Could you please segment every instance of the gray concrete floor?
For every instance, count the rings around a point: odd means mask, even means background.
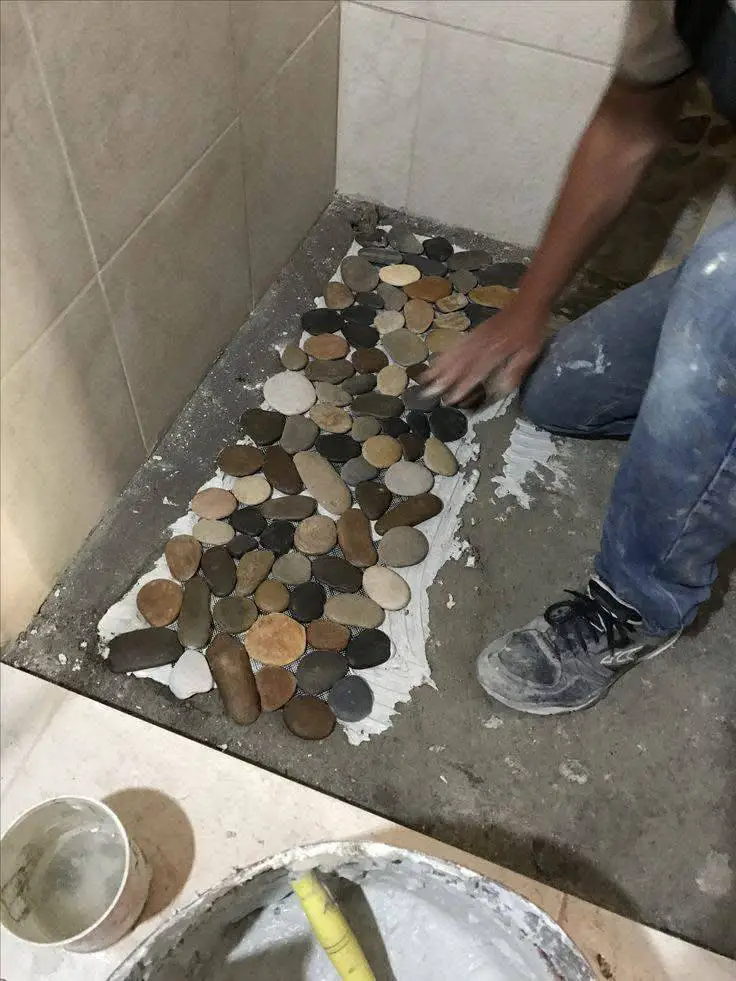
[[[259,401],[257,386],[276,368],[275,341],[298,336],[298,316],[320,292],[350,242],[349,203],[335,201],[202,384],[162,442],[81,549],[27,632],[2,654],[6,662],[212,746],[227,745],[228,752],[620,912],[731,956],[736,953],[736,804],[735,703],[736,593],[727,594],[728,560],[713,597],[693,628],[670,653],[629,673],[602,704],[585,713],[546,719],[524,718],[488,701],[474,679],[474,657],[486,640],[536,615],[566,587],[584,582],[597,546],[601,518],[623,444],[564,441],[560,448],[570,482],[563,489],[553,490],[530,479],[535,505],[528,511],[496,499],[491,488],[515,418],[512,413],[481,426],[481,476],[474,502],[465,506],[463,534],[478,552],[476,568],[450,562],[431,589],[429,657],[437,689],[417,689],[388,732],[354,749],[340,733],[322,744],[301,743],[287,733],[278,717],[262,717],[252,729],[241,729],[224,718],[215,691],[182,704],[156,683],[111,674],[96,651],[96,621],[162,550],[166,528],[211,470],[217,451],[233,437],[241,411]],[[576,313],[611,291],[611,284],[582,280],[563,306]],[[500,247],[480,236],[421,220],[418,231],[447,235],[461,246]],[[176,511],[162,503],[164,496],[181,507]],[[457,602],[447,610],[448,592]]]

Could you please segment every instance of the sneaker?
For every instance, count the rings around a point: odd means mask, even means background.
[[[601,699],[616,680],[640,661],[653,657],[675,644],[682,630],[666,637],[650,635],[638,611],[622,602],[599,578],[589,580],[587,595],[567,589],[572,598],[549,606],[543,615],[489,645],[478,658],[477,668],[480,684],[490,696],[508,707],[523,712],[544,715],[575,711],[589,707]]]

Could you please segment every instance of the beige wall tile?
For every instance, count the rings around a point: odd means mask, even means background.
[[[337,110],[339,12],[336,8],[319,30],[303,47],[277,78],[243,111],[246,187],[254,295],[257,300],[271,283],[331,198],[335,187],[335,153]]]
[[[29,7],[43,64],[98,259],[103,264],[233,119],[236,112],[235,77],[227,0],[95,0],[31,0]]]
[[[0,321],[0,360],[5,374],[93,276],[93,264],[54,129],[50,109],[45,99],[30,43],[16,2],[0,4],[0,31],[2,70],[1,100],[0,217]]]
[[[0,381],[3,521],[2,542],[2,638],[9,639],[26,625],[55,580],[104,511],[144,459],[144,448],[100,290],[96,282],[72,303],[63,316]]]
[[[343,5],[341,24],[337,186],[343,193],[356,194],[394,207],[405,208],[407,201],[414,134],[418,117],[423,55],[427,24],[420,20],[399,16],[351,3]]]
[[[113,315],[113,321],[147,446],[151,448],[192,392],[213,361],[251,311],[251,299],[244,216],[244,198],[239,128],[236,123],[207,153],[188,176],[126,244],[102,274]]]
[[[606,67],[433,24],[429,26],[425,58],[420,111],[408,203],[408,210],[465,226],[527,246],[535,244],[573,148],[606,85],[610,71]]]
[[[336,0],[231,0],[232,22],[240,96],[243,104],[249,102],[265,84],[269,82],[288,58],[335,5]]]

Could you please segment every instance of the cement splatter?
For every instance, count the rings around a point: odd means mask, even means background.
[[[558,448],[549,434],[523,419],[518,419],[515,424],[508,446],[503,454],[503,473],[492,478],[492,482],[496,484],[495,495],[501,499],[511,495],[522,508],[529,509],[532,502],[531,493],[524,487],[530,476],[535,475],[541,480],[545,480],[544,469],[553,479],[553,487],[563,487],[567,482],[567,475],[561,463],[553,459],[558,452]]]
[[[707,855],[705,864],[696,877],[696,884],[701,892],[715,898],[723,898],[729,895],[733,885],[734,873],[730,866],[729,856],[722,852],[710,850]]]

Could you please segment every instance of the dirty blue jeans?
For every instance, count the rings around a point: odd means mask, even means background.
[[[554,433],[580,437],[630,437],[613,487],[595,567],[598,575],[620,598],[637,609],[652,633],[666,635],[691,622],[716,577],[716,558],[736,537],[736,221],[727,222],[703,239],[679,267],[627,289],[559,331],[525,384],[521,399],[526,416],[535,424]]]

